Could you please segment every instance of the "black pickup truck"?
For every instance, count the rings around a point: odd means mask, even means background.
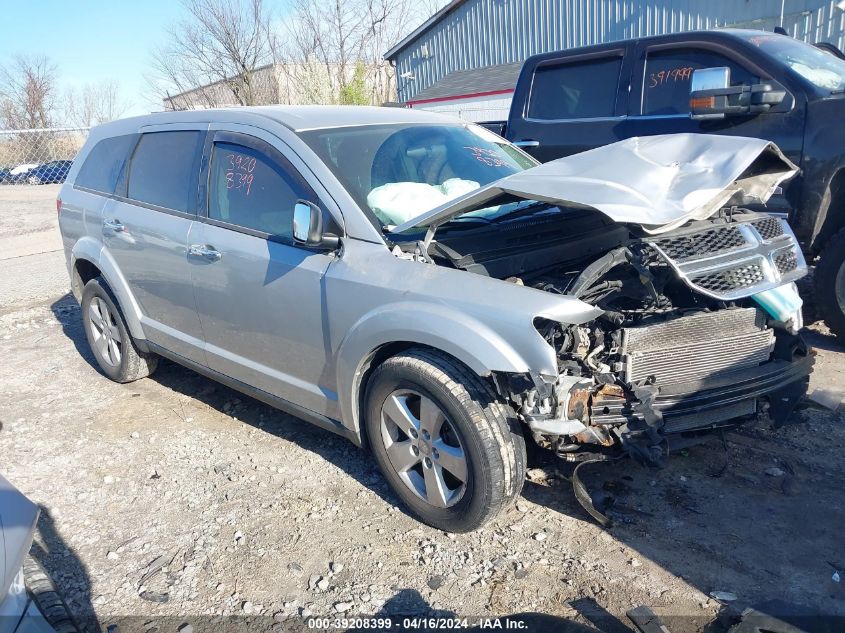
[[[725,29],[716,31],[692,32],[624,41],[534,56],[526,60],[517,83],[507,123],[495,130],[543,162],[635,136],[685,132],[737,135],[772,140],[802,171],[788,184],[783,196],[773,196],[768,211],[787,213],[810,261],[816,262],[816,303],[826,322],[839,337],[845,338],[845,121],[845,60],[787,36],[762,31]]]

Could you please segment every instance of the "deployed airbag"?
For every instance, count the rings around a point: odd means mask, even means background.
[[[388,183],[375,188],[367,195],[367,204],[381,221],[389,225],[396,225],[407,221],[423,212],[442,205],[454,199],[479,188],[479,183],[458,178],[451,178],[439,185],[432,185],[424,183],[406,182]]]

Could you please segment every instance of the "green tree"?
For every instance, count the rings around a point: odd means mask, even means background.
[[[363,62],[357,61],[353,75],[350,81],[341,86],[339,97],[339,103],[343,105],[368,105],[370,102],[370,97],[367,85],[365,79],[366,67]]]

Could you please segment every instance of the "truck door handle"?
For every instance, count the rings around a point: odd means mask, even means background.
[[[103,221],[103,229],[111,230],[115,232],[125,232],[125,227],[119,220],[115,219],[108,219]]]
[[[211,246],[209,245],[192,244],[188,250],[188,255],[196,257],[200,257],[212,262],[218,261],[222,258],[222,254]]]
[[[522,140],[520,141],[516,141],[511,144],[516,145],[514,146],[521,148],[529,148],[538,147],[540,144],[540,142],[535,140]]]

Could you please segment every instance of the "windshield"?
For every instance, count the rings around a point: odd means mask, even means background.
[[[493,181],[536,165],[535,161],[502,139],[483,128],[470,124],[420,125],[393,124],[385,125],[322,129],[302,133],[301,137],[316,152],[360,206],[375,217],[383,226],[395,226]]]
[[[845,90],[845,61],[838,58],[813,46],[784,35],[774,34],[761,34],[750,37],[749,41],[769,55],[787,66],[792,70],[822,90],[837,92]]]

